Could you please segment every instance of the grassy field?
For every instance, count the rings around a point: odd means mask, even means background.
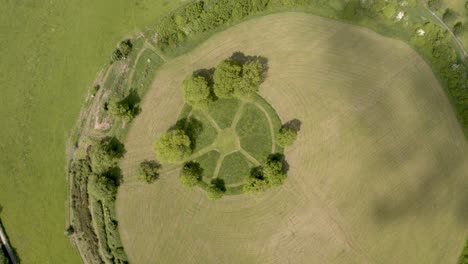
[[[151,1],[147,0],[127,1],[29,1],[2,1],[0,8],[0,33],[2,58],[0,64],[2,91],[0,98],[0,121],[2,125],[0,132],[0,200],[3,207],[2,220],[8,232],[13,246],[17,249],[23,263],[79,263],[78,255],[64,235],[65,221],[67,212],[66,195],[67,186],[65,172],[65,144],[69,133],[76,120],[86,92],[92,84],[96,74],[101,67],[108,62],[109,55],[116,43],[127,34],[139,30],[181,3],[180,1]]]
[[[126,141],[127,156],[121,162],[125,182],[119,189],[117,208],[121,237],[130,260],[135,263],[415,263],[455,263],[466,239],[467,194],[468,181],[464,175],[468,169],[468,146],[448,100],[427,64],[404,43],[383,37],[363,28],[300,13],[283,13],[263,17],[240,24],[214,36],[189,53],[170,61],[161,68],[142,104],[142,113],[134,120]],[[296,118],[302,123],[297,142],[285,152],[289,166],[288,178],[283,186],[255,196],[244,195],[228,196],[216,202],[209,201],[201,190],[183,188],[178,181],[177,170],[167,170],[155,184],[143,185],[137,182],[133,172],[140,160],[154,158],[151,146],[155,137],[173,124],[184,106],[179,86],[183,78],[197,69],[211,67],[236,51],[268,57],[269,66],[268,77],[260,88],[261,94],[277,111],[283,122]]]

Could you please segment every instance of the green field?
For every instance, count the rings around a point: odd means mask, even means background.
[[[402,42],[383,37],[367,29],[331,20],[300,13],[281,13],[254,19],[234,26],[212,37],[191,52],[169,61],[161,67],[141,105],[142,113],[134,119],[125,143],[127,152],[120,164],[124,175],[124,183],[119,189],[117,204],[120,234],[130,261],[137,263],[318,263],[455,263],[466,239],[466,196],[468,161],[468,146],[448,100],[429,67],[412,49]],[[260,94],[277,112],[283,122],[297,118],[301,123],[298,141],[285,152],[289,168],[288,177],[283,186],[254,196],[244,195],[227,196],[217,202],[209,201],[202,190],[184,188],[178,181],[177,170],[166,170],[155,184],[143,185],[133,176],[140,161],[154,158],[152,143],[157,136],[171,127],[182,111],[184,105],[180,89],[184,77],[201,68],[209,69],[236,51],[268,57],[268,77],[260,88]],[[217,155],[214,151],[203,161],[211,171]],[[225,127],[236,115],[231,112],[225,120],[222,116],[213,119],[224,120]],[[275,110],[263,108],[266,112]]]
[[[97,72],[108,63],[110,54],[117,42],[130,33],[138,31],[181,3],[181,1],[144,0],[130,1],[30,1],[2,1],[0,9],[0,33],[2,57],[0,61],[2,92],[0,99],[0,108],[2,128],[0,132],[0,201],[3,207],[2,220],[8,232],[13,246],[17,249],[23,263],[79,263],[79,256],[63,233],[67,216],[67,184],[65,172],[66,163],[65,146],[71,129],[76,121],[86,93],[92,85]]]

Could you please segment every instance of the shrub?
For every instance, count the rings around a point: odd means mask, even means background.
[[[193,187],[197,185],[198,185],[202,178],[203,169],[201,168],[200,164],[196,162],[191,161],[186,163],[185,163],[179,175],[180,180],[182,184],[183,185],[187,187]]]
[[[111,56],[111,63],[118,61],[122,59],[127,58],[131,51],[133,46],[130,39],[126,39],[126,40],[121,41],[118,46],[113,52]]]
[[[196,76],[192,75],[184,80],[182,84],[183,94],[185,102],[189,105],[196,109],[206,109],[210,101],[210,89],[207,81],[204,77],[200,76]]]
[[[123,144],[119,142],[116,138],[112,137],[103,138],[98,144],[92,145],[90,155],[92,171],[98,174],[104,173],[108,169],[117,165],[119,159],[123,156],[124,148]]]
[[[277,139],[277,144],[283,147],[289,146],[293,144],[297,137],[297,132],[295,129],[288,127],[283,126],[279,131],[279,132]]]
[[[210,200],[215,200],[220,199],[223,195],[224,194],[221,188],[218,186],[214,184],[212,185],[211,185],[206,189],[207,195]]]
[[[448,8],[447,8],[444,13],[442,17],[443,21],[446,22],[451,22],[456,19],[457,15],[452,9]]]
[[[151,183],[155,181],[159,176],[159,170],[161,166],[157,162],[153,160],[149,161],[150,160],[146,160],[140,163],[139,172],[139,179],[144,182],[149,183]]]
[[[275,187],[282,185],[286,177],[285,170],[283,166],[283,155],[279,154],[275,154],[269,156],[266,163],[262,166],[252,169],[251,174],[244,186],[244,192],[259,192],[267,190],[268,188]]]
[[[103,174],[92,174],[89,178],[88,187],[88,192],[92,195],[98,200],[109,202],[114,202],[117,191],[117,186],[116,181],[113,177],[109,177],[109,175]]]
[[[464,30],[463,23],[461,22],[457,22],[453,27],[453,33],[458,36],[462,35],[462,34]]]
[[[168,132],[162,135],[155,141],[154,145],[154,149],[158,160],[164,163],[176,163],[182,161],[186,158],[191,154],[191,142],[190,138],[186,135],[184,131],[177,129]]]

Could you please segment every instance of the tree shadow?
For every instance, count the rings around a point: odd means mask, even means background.
[[[189,117],[187,118],[183,118],[178,120],[174,125],[170,127],[168,131],[177,130],[183,130],[186,135],[190,138],[191,142],[191,148],[193,151],[196,147],[197,141],[197,139],[204,129],[203,123],[197,119],[193,117]]]
[[[126,151],[125,148],[124,144],[121,142],[115,137],[106,137],[101,140],[101,144],[106,142],[107,140],[108,142],[108,148],[110,149],[106,150],[110,153],[114,153],[116,154],[116,158],[122,158]]]
[[[225,182],[224,180],[219,178],[214,178],[216,179],[211,180],[211,184],[217,187],[217,188],[223,192],[225,192],[226,191]]]
[[[287,122],[282,126],[288,128],[289,128],[297,132],[299,132],[301,128],[302,122],[298,119],[295,118]]]

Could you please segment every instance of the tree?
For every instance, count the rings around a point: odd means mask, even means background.
[[[249,192],[259,192],[267,190],[268,188],[275,187],[282,185],[286,177],[283,165],[283,156],[280,154],[274,154],[269,157],[266,163],[262,166],[257,167],[251,170],[251,174],[244,186],[244,191]]]
[[[230,98],[234,96],[234,92],[235,88],[240,84],[241,78],[242,67],[236,63],[232,60],[225,60],[218,64],[216,68],[213,76],[214,86],[214,92],[218,97],[223,98]]]
[[[179,175],[180,180],[183,185],[187,187],[192,187],[198,185],[202,178],[203,169],[201,167],[199,163],[192,161],[185,163]]]
[[[113,97],[108,101],[107,106],[107,112],[113,116],[119,117],[123,119],[128,122],[129,121],[130,121],[138,114],[139,110],[138,104],[131,104],[127,98],[123,99],[124,100],[119,100],[115,97]]]
[[[277,138],[277,142],[279,146],[285,147],[293,144],[297,137],[297,131],[294,129],[289,127],[283,126],[280,130]]]
[[[453,33],[458,36],[460,36],[462,34],[464,29],[463,24],[462,22],[457,22],[453,27]]]
[[[242,69],[242,78],[240,82],[234,90],[234,95],[239,98],[247,98],[251,96],[257,92],[261,81],[262,81],[262,75],[265,70],[264,65],[257,59],[251,60],[243,64]]]
[[[123,156],[124,148],[123,144],[119,142],[116,138],[112,137],[103,138],[98,144],[92,145],[90,155],[92,172],[100,174],[103,173],[110,168],[116,166],[119,159]]]
[[[115,62],[125,58],[129,55],[131,51],[133,46],[130,39],[126,39],[126,40],[121,41],[118,46],[113,52],[111,56],[111,63]]]
[[[450,22],[456,19],[457,15],[452,9],[448,8],[447,8],[444,13],[442,17],[443,21],[446,22]]]
[[[210,89],[207,81],[204,77],[200,76],[196,76],[192,75],[184,80],[182,84],[183,94],[185,102],[191,106],[197,109],[206,109],[210,101]]]
[[[223,195],[224,194],[220,187],[214,184],[212,185],[211,185],[206,189],[207,195],[210,200],[215,200],[220,199]]]
[[[176,163],[182,161],[186,158],[191,154],[191,142],[190,138],[186,135],[184,131],[177,129],[168,132],[162,135],[155,141],[154,145],[154,149],[158,160],[164,163]]]
[[[88,186],[88,190],[90,194],[94,196],[98,200],[110,202],[114,201],[117,191],[117,185],[115,179],[114,179],[108,175],[104,174],[91,174],[89,178]]]
[[[442,6],[442,0],[428,0],[428,4],[429,8],[435,10],[439,10]]]
[[[262,170],[264,179],[266,180],[271,187],[275,187],[283,184],[286,174],[284,171],[283,167],[282,160],[275,158],[270,158],[264,166]]]
[[[159,176],[159,170],[161,166],[156,161],[152,160],[146,160],[140,163],[139,172],[139,179],[142,181],[147,183],[151,183],[155,181]]]

